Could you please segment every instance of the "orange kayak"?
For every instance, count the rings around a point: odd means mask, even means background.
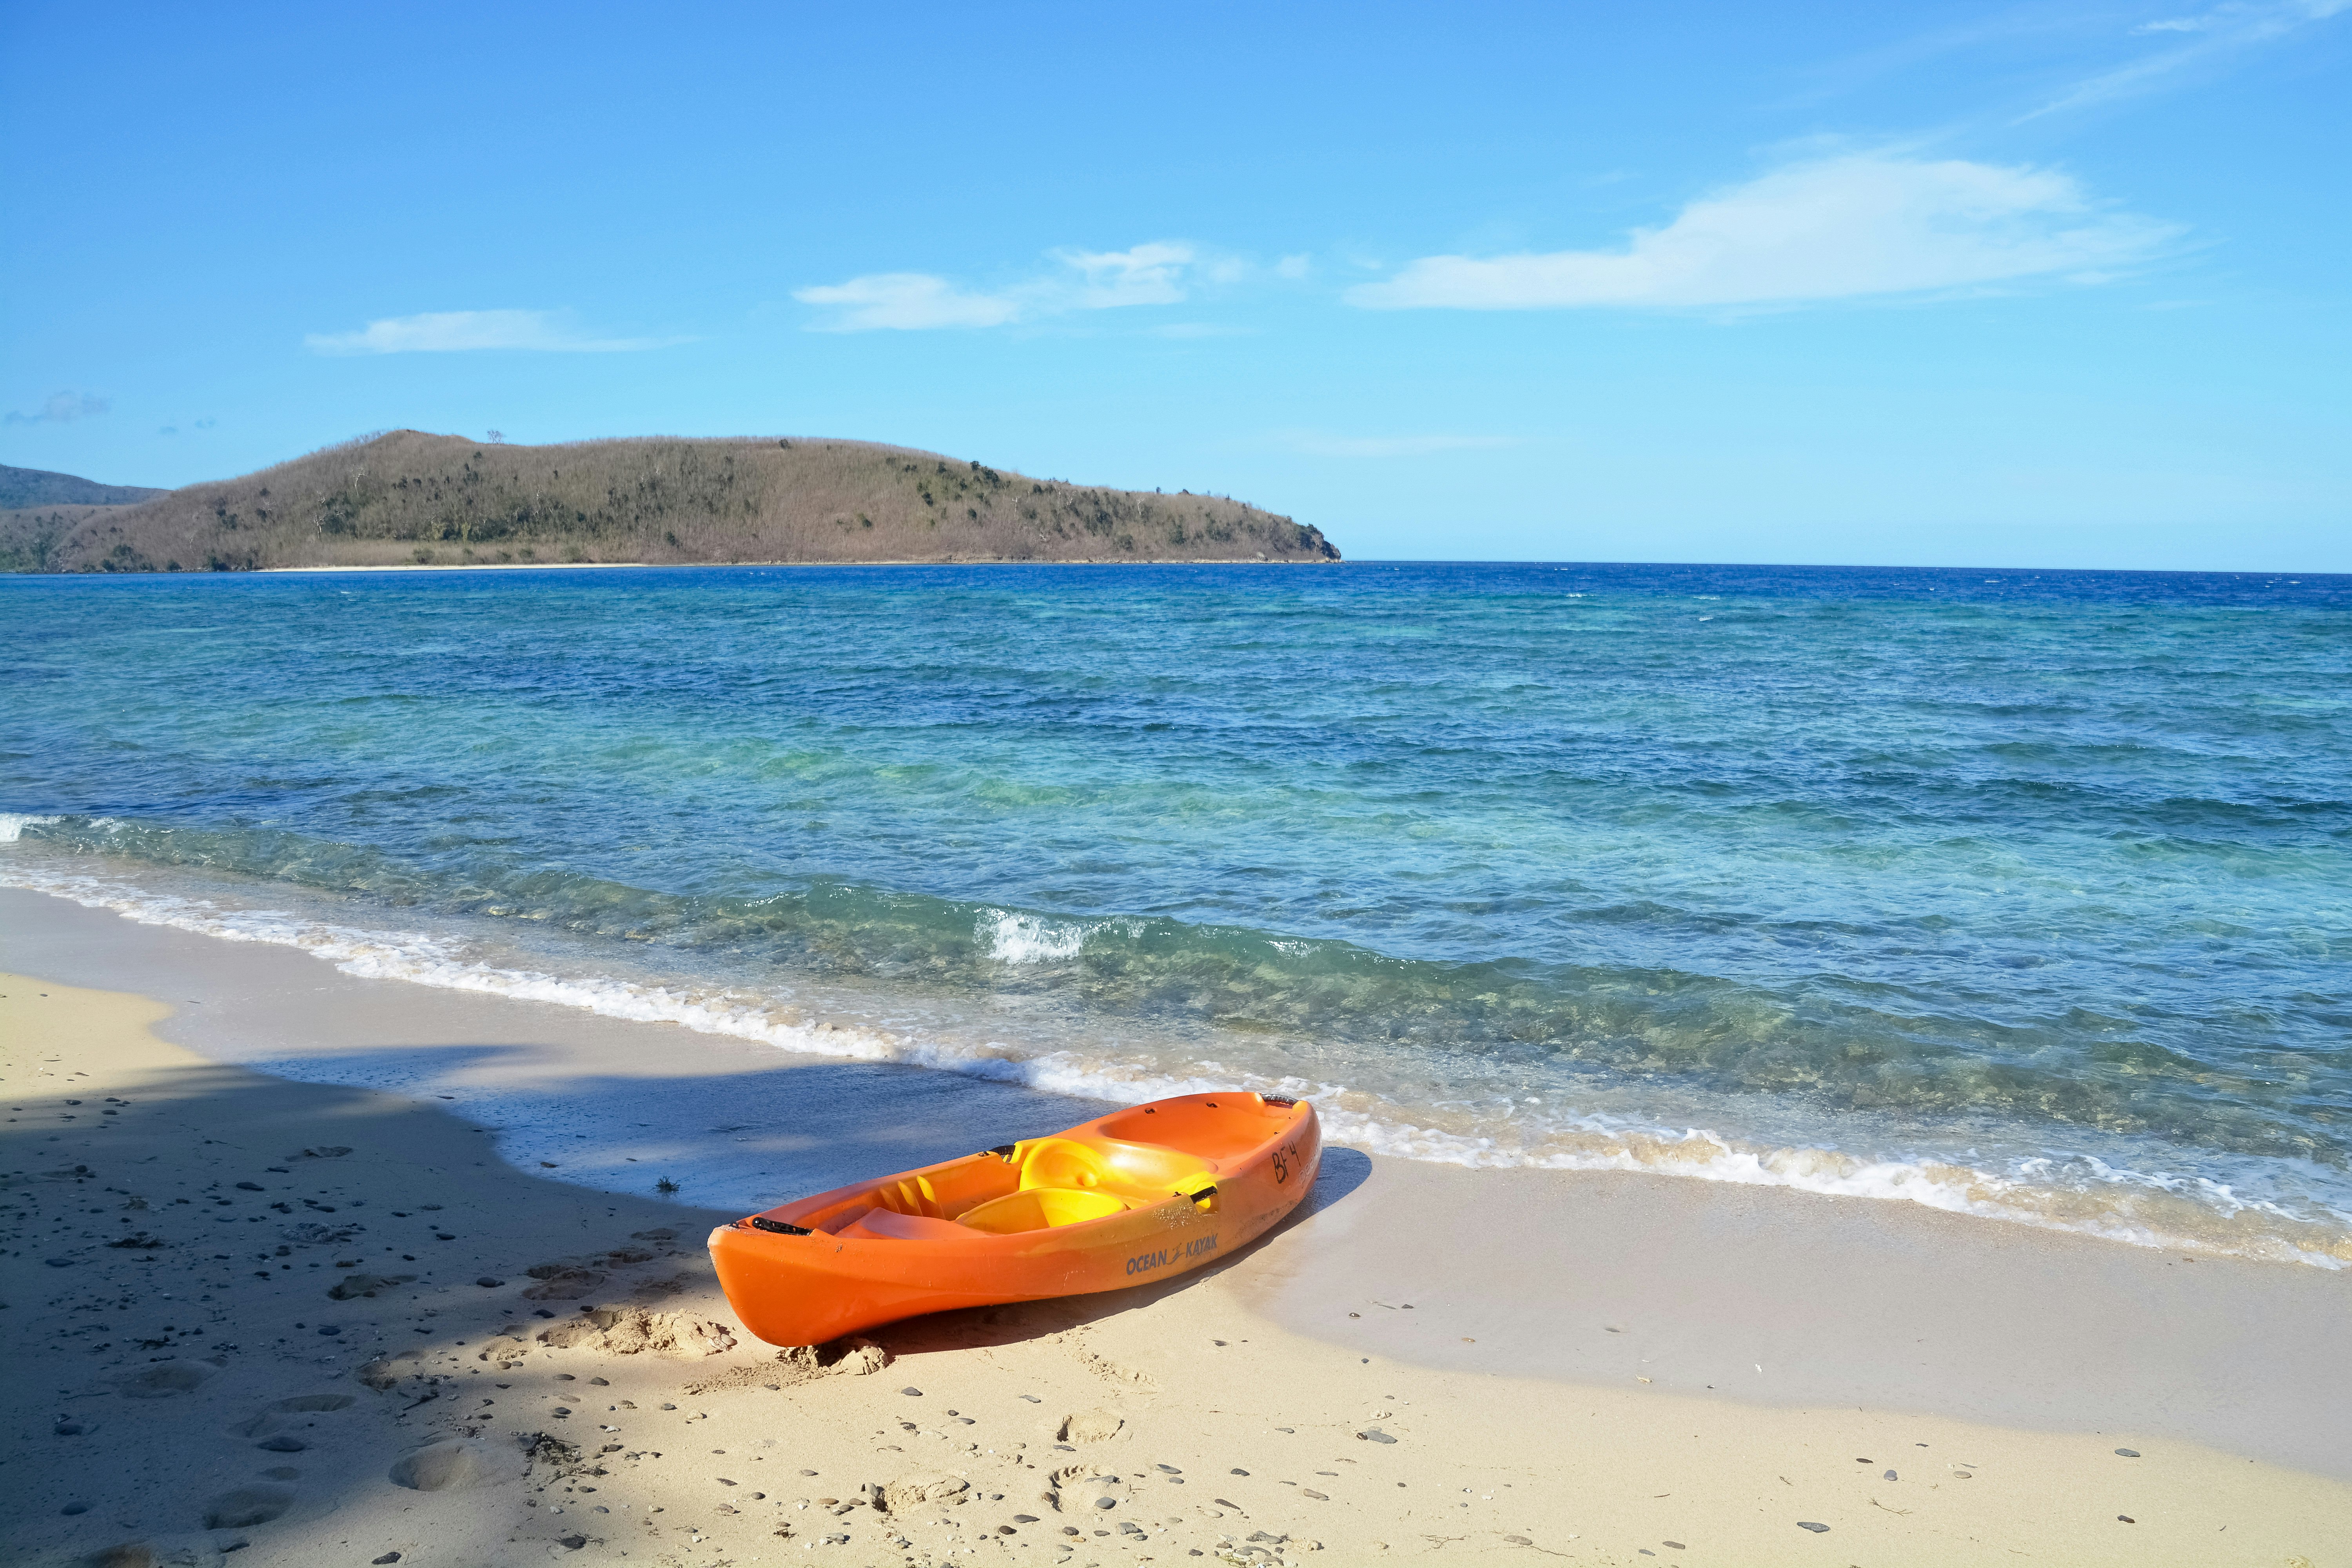
[[[715,1229],[708,1241],[719,1278],[735,1312],[750,1332],[774,1345],[812,1345],[896,1320],[945,1310],[1109,1290],[1170,1278],[1237,1249],[1280,1222],[1313,1185],[1320,1160],[1319,1125],[1309,1103],[1241,1091],[1185,1096],[1130,1108],[1063,1131],[789,1203]]]

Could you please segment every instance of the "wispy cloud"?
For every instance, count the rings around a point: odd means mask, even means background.
[[[1076,308],[1089,310],[1178,303],[1186,300],[1185,271],[1194,262],[1195,253],[1190,246],[1160,242],[1141,245],[1119,252],[1059,252],[1055,258],[1075,269],[1085,279],[1071,304]]]
[[[794,291],[795,300],[832,310],[822,330],[844,331],[995,326],[1018,319],[1021,307],[1012,296],[971,292],[959,288],[941,277],[917,273],[887,273],[861,276],[842,284],[808,288]]]
[[[1312,431],[1295,430],[1281,432],[1279,438],[1291,448],[1308,455],[1337,458],[1372,458],[1425,456],[1446,451],[1505,447],[1518,445],[1517,438],[1509,437],[1442,434],[1376,437],[1344,437]]]
[[[357,331],[306,335],[305,344],[317,353],[338,355],[467,352],[490,350],[567,353],[633,352],[665,347],[681,339],[601,338],[580,331],[562,312],[525,310],[494,310],[427,313],[376,320]]]
[[[110,398],[79,391],[61,391],[53,394],[36,410],[31,412],[11,411],[0,417],[0,424],[10,426],[52,423],[60,424],[106,415],[111,408]]]
[[[2204,10],[2148,22],[2131,29],[2134,36],[2179,41],[2122,66],[2088,77],[2022,117],[2021,121],[2124,99],[2157,89],[2200,68],[2219,63],[2228,54],[2273,42],[2302,28],[2352,10],[2352,0],[2229,0]]]
[[[1675,308],[1769,305],[1936,291],[2051,277],[2090,280],[2146,258],[2179,235],[2179,227],[2095,203],[2072,177],[2053,171],[1879,153],[1845,155],[1793,164],[1692,202],[1664,227],[1634,230],[1623,248],[1494,257],[1434,256],[1412,262],[1393,278],[1349,289],[1348,302],[1369,309],[1438,308],[1502,310],[1592,307]]]
[[[1182,303],[1198,282],[1230,283],[1247,270],[1244,264],[1223,257],[1204,257],[1196,247],[1181,242],[1158,240],[1120,251],[1061,250],[1050,253],[1057,269],[996,290],[974,290],[933,274],[899,272],[863,275],[842,283],[795,289],[793,299],[828,311],[814,330],[835,331],[992,327],[1070,312]]]

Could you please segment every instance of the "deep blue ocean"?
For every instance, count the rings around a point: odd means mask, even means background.
[[[0,879],[201,930],[299,944],[358,972],[509,991],[813,1050],[913,1062],[1115,1099],[1234,1081],[1314,1095],[1337,1137],[1381,1152],[1477,1163],[1631,1169],[1893,1197],[2145,1242],[2352,1266],[2352,577],[1827,569],[1365,563],[1322,567],[728,568],[1,579]]]

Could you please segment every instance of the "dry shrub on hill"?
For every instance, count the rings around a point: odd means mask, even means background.
[[[247,570],[306,565],[630,561],[653,563],[1154,560],[1338,560],[1318,530],[1225,498],[1123,491],[1029,478],[928,452],[840,440],[639,438],[537,447],[505,446],[402,430],[343,444],[238,479],[191,486],[142,505],[95,514],[44,544],[41,569],[69,571]]]

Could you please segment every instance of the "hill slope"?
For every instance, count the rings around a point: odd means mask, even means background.
[[[164,489],[147,487],[106,485],[73,475],[0,465],[0,510],[62,506],[122,505],[141,502],[171,493]]]
[[[52,571],[248,570],[296,566],[593,561],[701,562],[1338,560],[1339,554],[1315,529],[1224,498],[1125,491],[1036,479],[925,452],[852,441],[642,438],[534,447],[490,445],[404,429],[336,447],[240,479],[191,486],[133,507],[91,515],[43,540],[0,540],[0,557]]]

